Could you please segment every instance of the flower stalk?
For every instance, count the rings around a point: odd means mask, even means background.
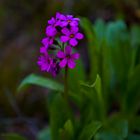
[[[68,67],[66,65],[65,69],[64,82],[64,98],[67,102],[68,100]]]

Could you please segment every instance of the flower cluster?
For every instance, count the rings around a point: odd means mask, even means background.
[[[37,62],[40,67],[42,71],[46,71],[50,73],[54,76],[59,72],[59,70],[65,67],[70,67],[68,68],[73,69],[75,66],[76,65],[75,60],[79,59],[79,53],[72,53],[72,47],[78,46],[77,45],[79,40],[83,39],[83,34],[79,32],[79,28],[78,27],[80,19],[78,18],[73,17],[73,15],[64,15],[60,13],[56,13],[56,16],[51,18],[52,19],[48,20],[48,25],[46,28],[46,37],[42,39],[42,46],[40,49],[41,56],[39,57],[38,62]]]

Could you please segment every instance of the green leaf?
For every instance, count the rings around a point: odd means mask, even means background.
[[[134,116],[131,120],[129,125],[131,126],[132,131],[138,131],[136,132],[140,133],[140,116]]]
[[[69,120],[65,123],[64,128],[67,132],[68,132],[70,137],[72,138],[74,135],[74,130],[73,125],[71,120]]]
[[[128,122],[126,120],[122,120],[118,118],[119,119],[110,120],[113,122],[110,122],[110,131],[115,134],[121,137],[122,138],[126,138],[128,134]]]
[[[94,83],[96,91],[97,91],[99,98],[99,99],[101,103],[103,98],[102,95],[101,82],[100,76],[98,74],[95,82],[96,83]]]
[[[95,134],[95,139],[93,140],[124,140],[124,139],[117,135],[111,132],[104,132],[100,133],[99,132],[96,136]]]
[[[106,109],[105,111],[105,106],[103,98],[102,91],[101,80],[99,75],[97,75],[95,82],[91,85],[87,84],[83,82],[81,82],[81,86],[83,87],[83,93],[84,93],[87,98],[88,96],[88,98],[92,105],[91,105],[94,111],[94,113],[97,118],[97,119],[101,120],[99,119],[104,120],[105,118],[105,113]]]
[[[140,38],[139,40],[140,36],[140,26],[137,25],[133,25],[131,28],[131,42],[133,47],[135,47],[139,45],[140,45]]]
[[[127,140],[140,140],[140,135],[136,134],[132,134],[128,135],[128,136]]]
[[[38,133],[37,137],[37,140],[51,140],[50,132],[50,128],[46,128],[42,130]]]
[[[64,128],[60,129],[60,130],[59,133],[60,131],[60,136],[62,140],[64,139],[69,140],[73,140],[74,138],[74,128],[71,120],[70,120],[66,121],[66,123],[64,124]]]
[[[127,89],[125,98],[124,109],[124,110],[128,117],[132,117],[133,114],[134,116],[137,112],[140,106],[139,97],[140,99],[140,86],[139,88],[140,84],[139,85],[140,81],[140,75],[139,77],[140,69],[140,65],[137,65],[131,74],[129,75]]]
[[[106,30],[106,26],[105,22],[101,19],[97,19],[95,22],[94,27],[93,26],[95,33],[97,39],[96,42],[99,47],[101,47],[103,42],[104,42]]]
[[[70,68],[68,71],[68,82],[69,88],[70,90],[69,95],[72,100],[76,105],[76,106],[80,107],[81,106],[82,98],[80,94],[80,89],[79,91],[80,87],[80,83],[81,79],[83,82],[85,79],[85,74],[81,59],[77,60],[76,63],[77,63],[75,68],[71,70]]]
[[[85,87],[92,88],[94,88],[96,91],[99,99],[102,104],[103,100],[102,93],[101,84],[101,80],[99,75],[97,73],[97,76],[95,82],[91,85],[87,84],[83,82],[81,82],[81,85]]]
[[[125,32],[127,31],[127,27],[125,23],[123,21],[119,20],[115,22],[111,22],[107,25],[106,34],[106,38],[107,42],[110,47],[118,47],[119,43],[119,41],[123,41],[127,39],[127,35],[129,35]]]
[[[21,83],[18,89],[18,91],[19,91],[25,88],[30,85],[35,85],[47,88],[51,90],[54,90],[63,92],[63,85],[62,85],[59,83],[58,83],[55,81],[51,79],[42,77],[35,74],[30,74],[32,75],[27,76]]]
[[[6,134],[2,134],[3,139],[6,140],[26,140],[24,137],[18,134],[12,133],[8,133]]]
[[[51,139],[54,140],[60,140],[61,138],[60,134],[60,130],[63,129],[64,126],[67,120],[70,120],[68,119],[72,120],[73,114],[71,113],[71,109],[65,100],[61,95],[62,94],[55,94],[55,96],[52,101],[49,107],[50,111],[50,123],[51,135]]]
[[[81,18],[80,24],[82,28],[83,28],[87,38],[90,45],[93,45],[94,44],[94,40],[93,39],[95,38],[95,34],[93,29],[92,24],[87,18]]]
[[[128,122],[126,120],[122,120],[120,117],[122,116],[118,116],[119,115],[109,118],[107,122],[105,123],[103,127],[102,132],[97,133],[96,137],[95,135],[95,140],[123,140],[127,138],[128,134]]]
[[[73,69],[69,69],[68,72],[69,76],[68,74],[68,80],[69,86],[71,90],[72,91],[78,94],[79,94],[79,88],[78,88],[80,84],[79,85],[79,81],[81,81],[85,80],[85,74],[83,65],[81,59],[80,59],[76,61],[76,67]]]
[[[100,122],[98,122],[92,121],[92,122],[88,124],[85,126],[84,127],[80,135],[78,140],[91,140],[93,137],[101,127],[102,126]]]
[[[88,42],[88,46],[89,56],[91,64],[91,68],[90,68],[91,70],[89,74],[90,81],[91,80],[95,80],[96,78],[96,76],[98,72],[98,56],[99,58],[98,53],[98,47],[99,49],[98,44],[97,37],[94,30],[93,25],[87,18],[81,18],[81,22],[79,23],[81,23],[81,27],[82,27],[86,36]]]

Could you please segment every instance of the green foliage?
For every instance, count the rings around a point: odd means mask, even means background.
[[[128,123],[127,121],[120,118],[110,118],[104,126],[104,131],[100,132],[96,134],[95,139],[98,139],[96,140],[101,139],[105,140],[108,139],[123,139],[127,138],[128,134]]]
[[[67,125],[68,124],[65,124],[69,119],[72,120],[71,111],[68,104],[67,103],[64,99],[60,94],[56,94],[56,96],[55,96],[50,104],[49,108],[50,112],[50,120],[51,132],[51,136],[52,140],[57,140],[55,139],[61,140],[61,136],[62,137],[60,133],[64,133],[60,131],[62,130],[60,129],[62,129],[64,125],[64,129]],[[65,138],[66,136],[64,135],[63,137]]]
[[[29,85],[36,85],[44,87],[58,93],[59,94],[47,95],[52,98],[48,103],[48,107],[50,120],[48,129],[46,129],[40,132],[38,138],[40,140],[44,140],[45,138],[49,140],[94,140],[125,140],[140,139],[140,118],[139,114],[140,104],[139,100],[140,98],[140,75],[140,65],[139,52],[140,40],[139,42],[140,34],[140,27],[135,25],[128,29],[124,21],[120,20],[112,22],[106,23],[101,20],[97,20],[93,25],[87,18],[82,18],[81,23],[86,38],[88,42],[87,46],[90,60],[90,72],[87,74],[84,72],[81,60],[78,61],[77,67],[73,70],[69,70],[69,75],[68,79],[69,87],[69,91],[68,95],[69,101],[68,103],[62,96],[63,90],[63,85],[54,81],[50,79],[41,77],[36,75],[31,75],[24,79],[19,87],[19,91],[20,91]]]
[[[35,75],[36,74],[32,74],[30,75],[23,80],[18,89],[18,91],[19,91],[24,88],[25,88],[29,85],[35,85],[44,87],[52,90],[61,91],[62,93],[63,89],[63,85],[61,85],[61,84],[54,81],[55,80],[50,79]]]
[[[66,123],[64,124],[64,128],[60,129],[59,133],[60,131],[60,139],[65,139],[70,140],[74,139],[74,128],[71,120],[70,120],[66,121]]]
[[[81,132],[80,137],[79,135],[79,140],[86,140],[84,139],[88,140],[92,140],[92,139],[96,133],[101,127],[101,123],[100,122],[96,122],[94,121],[92,122],[91,122],[85,126]]]
[[[135,134],[134,136],[134,134],[130,134],[127,139],[128,140],[140,140],[140,136]]]
[[[81,84],[83,88],[82,88],[83,90],[82,91],[85,97],[83,98],[86,99],[86,97],[88,101],[88,105],[91,106],[91,110],[87,110],[89,111],[87,112],[92,112],[92,113],[91,117],[89,114],[90,119],[95,118],[100,120],[104,120],[105,118],[105,108],[102,92],[101,80],[98,74],[96,80],[92,85],[91,85],[83,83],[81,83]],[[85,104],[87,102],[86,100]],[[86,114],[85,111],[84,114]],[[86,120],[85,117],[84,120]],[[88,108],[90,109],[90,107]]]
[[[103,130],[99,133],[97,135],[95,139],[99,140],[120,139],[118,140],[129,138],[128,129],[131,129],[131,134],[134,130],[140,132],[139,130],[140,126],[135,124],[138,127],[134,127],[134,123],[135,122],[131,120],[139,119],[137,117],[140,106],[139,98],[140,89],[139,85],[140,81],[138,76],[140,71],[139,66],[140,61],[138,57],[139,55],[138,46],[139,48],[140,27],[133,25],[129,32],[127,28],[126,24],[122,21],[111,22],[107,24],[101,20],[97,20],[93,27],[89,20],[84,18],[81,24],[84,30],[88,40],[89,45],[88,45],[91,64],[91,69],[95,67],[95,68],[101,77],[102,89],[101,93],[102,93],[103,104],[105,111],[105,117],[103,121],[102,120],[103,126]],[[114,119],[112,123],[109,123],[109,119],[112,120],[113,108],[111,108],[114,103],[119,107],[116,114],[118,120]],[[94,108],[97,104],[98,107],[102,106],[102,105],[101,101],[98,105],[98,98],[94,98],[93,102],[95,103]],[[92,99],[91,94],[94,91],[90,91],[86,87],[86,93],[89,93],[90,99]],[[108,120],[106,114],[111,110],[111,115]],[[99,113],[98,118],[102,118],[103,114]],[[95,75],[95,70],[91,70],[91,75],[93,74]],[[92,35],[92,40],[89,36],[89,30]],[[97,55],[93,56],[96,51]],[[94,87],[94,84],[90,86],[90,87]],[[97,115],[99,107],[96,111]],[[124,119],[124,123],[120,121]],[[87,107],[90,108],[91,104]],[[93,78],[95,77],[91,76],[93,80]]]
[[[137,65],[134,69],[132,73],[129,75],[128,79],[128,83],[126,93],[127,93],[125,99],[125,110],[127,113],[128,114],[132,117],[132,115],[136,114],[139,109],[140,105],[139,98],[140,100],[140,86],[139,88],[140,82],[140,76],[138,76],[140,72],[140,65]],[[131,93],[136,93],[134,94]]]

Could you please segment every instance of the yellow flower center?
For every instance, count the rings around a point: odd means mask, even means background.
[[[74,34],[72,34],[71,33],[70,38],[73,38],[74,36]]]
[[[70,21],[72,20],[67,20],[68,23],[72,22]]]

